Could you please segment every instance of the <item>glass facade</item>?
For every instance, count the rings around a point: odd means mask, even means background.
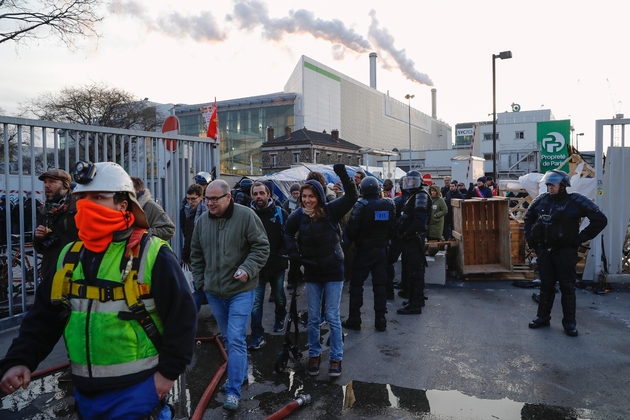
[[[267,127],[271,126],[274,130],[274,136],[277,137],[284,134],[286,125],[290,127],[291,131],[295,130],[294,104],[285,104],[274,106],[238,108],[223,110],[219,109],[218,115],[220,135],[220,159],[221,165],[220,172],[225,174],[244,175],[262,175],[261,145],[266,139]],[[178,116],[180,123],[180,134],[187,135],[206,137],[204,117],[200,114],[182,115]]]

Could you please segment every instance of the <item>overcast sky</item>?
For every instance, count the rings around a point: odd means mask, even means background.
[[[492,109],[492,54],[511,49],[514,58],[497,62],[497,112],[509,111],[513,102],[521,105],[521,110],[551,109],[557,119],[571,119],[576,133],[586,133],[579,141],[580,150],[594,150],[595,120],[610,118],[630,106],[630,77],[627,45],[630,2],[622,0],[574,1],[555,0],[501,1],[322,0],[224,1],[219,2],[143,0],[115,0],[104,10],[105,20],[97,28],[103,37],[84,41],[78,51],[72,52],[50,39],[17,47],[8,41],[0,45],[0,106],[9,116],[17,112],[19,104],[42,93],[99,81],[156,102],[192,104],[282,91],[300,56],[306,55],[369,86],[369,51],[378,53],[377,89],[403,101],[406,93],[415,95],[411,106],[431,115],[431,87],[438,89],[437,117],[450,124],[489,120]]]

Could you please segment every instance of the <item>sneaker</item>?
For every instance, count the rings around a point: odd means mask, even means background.
[[[265,338],[261,336],[259,337],[253,338],[248,347],[251,350],[257,350],[259,349],[266,344]]]
[[[238,409],[239,401],[238,397],[237,397],[233,395],[227,395],[225,401],[223,405],[223,408],[230,411],[235,411]]]
[[[342,369],[341,365],[342,361],[331,360],[330,363],[329,371],[328,372],[329,376],[334,377],[339,377],[341,374]]]
[[[275,321],[273,329],[274,332],[280,332],[284,331],[285,327],[285,323],[284,319],[280,319]]]
[[[342,327],[348,329],[359,331],[361,330],[361,324],[362,322],[360,317],[353,317],[351,316],[346,320],[342,322]]]
[[[310,357],[309,359],[308,374],[312,376],[317,376],[319,373],[319,368],[321,360],[320,356],[316,357]]]

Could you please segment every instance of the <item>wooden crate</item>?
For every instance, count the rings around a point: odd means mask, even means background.
[[[487,199],[471,199],[467,200],[455,199],[451,201],[453,212],[454,227],[453,234],[458,243],[457,250],[456,266],[461,275],[509,272],[512,271],[510,233],[510,228],[508,210],[508,199],[499,197]]]
[[[524,224],[516,220],[510,220],[510,229],[511,237],[510,244],[512,263],[514,265],[522,265],[526,264],[526,242],[524,228]]]

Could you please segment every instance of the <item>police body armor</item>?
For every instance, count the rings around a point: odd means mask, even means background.
[[[432,202],[427,192],[423,188],[417,191],[412,193],[403,205],[401,213],[396,222],[396,231],[399,237],[411,237],[419,234],[426,235],[427,225],[431,212]],[[416,212],[420,213],[423,217],[418,218]]]
[[[395,208],[393,203],[390,199],[372,198],[362,198],[357,201],[351,217],[356,219],[360,217],[358,224],[363,227],[357,236],[355,243],[358,249],[385,248],[388,246],[388,239],[391,225],[394,221],[395,213]]]

